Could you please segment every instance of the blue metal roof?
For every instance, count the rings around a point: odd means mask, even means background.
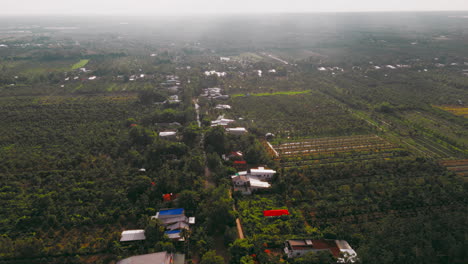
[[[177,229],[176,230],[166,231],[165,234],[177,234],[181,232],[181,230]]]
[[[159,214],[160,216],[165,215],[179,215],[184,213],[184,209],[182,208],[176,208],[178,209],[173,209],[163,210],[159,211]]]

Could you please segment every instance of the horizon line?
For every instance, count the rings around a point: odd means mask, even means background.
[[[189,16],[212,15],[291,15],[298,14],[296,15],[305,14],[335,14],[358,13],[440,13],[445,12],[449,13],[458,12],[468,12],[468,8],[467,10],[379,10],[357,11],[283,11],[277,11],[263,12],[259,11],[249,12],[215,12],[164,12],[148,13],[144,12],[124,13],[104,13],[100,12],[92,13],[68,13],[64,12],[60,13],[0,13],[0,16],[74,16],[124,16],[128,17],[135,16],[151,16],[155,15],[166,16]]]

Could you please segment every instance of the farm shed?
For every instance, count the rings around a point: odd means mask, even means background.
[[[138,229],[140,230],[127,230],[122,232],[120,241],[122,242],[131,241],[145,240],[146,239],[145,235],[145,231],[142,229]]]

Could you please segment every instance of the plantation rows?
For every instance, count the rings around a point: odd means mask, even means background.
[[[309,139],[298,142],[292,142],[284,143],[274,146],[279,155],[278,159],[283,167],[306,166],[319,166],[327,164],[364,161],[366,160],[383,159],[407,155],[408,153],[400,148],[376,135],[361,135],[359,136],[338,137],[334,138],[332,137],[313,139]]]
[[[349,163],[353,163],[370,161],[375,160],[381,160],[394,158],[406,155],[408,153],[398,151],[394,149],[389,150],[391,151],[383,152],[370,152],[366,153],[362,152],[357,153],[341,153],[337,156],[330,157],[326,157],[316,156],[315,159],[297,160],[288,159],[279,161],[283,168],[300,167],[317,167],[331,165],[335,165]],[[306,158],[310,158],[313,156],[309,156]]]
[[[426,213],[437,213],[452,212],[467,209],[462,206],[452,205],[447,206],[443,205],[438,205],[434,206],[425,206],[407,209],[396,210],[378,211],[370,211],[366,213],[348,215],[344,215],[339,217],[327,218],[318,218],[314,217],[311,221],[321,224],[328,224],[326,225],[345,223],[354,224],[367,223],[381,220],[383,218],[391,216],[404,218],[415,217],[428,214]]]
[[[263,97],[254,96],[233,98],[231,102],[232,108],[228,116],[234,119],[242,118],[244,120],[236,122],[238,125],[256,129],[263,133],[271,132],[275,134],[277,138],[300,137],[340,136],[359,134],[367,134],[373,130],[365,121],[353,117],[347,110],[343,108],[335,101],[326,97],[319,93],[311,92],[312,93],[301,95],[278,95]]]

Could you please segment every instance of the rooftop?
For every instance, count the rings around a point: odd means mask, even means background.
[[[145,240],[146,239],[145,234],[145,230],[141,229],[137,230],[127,230],[122,232],[120,241],[122,242],[129,241]]]

